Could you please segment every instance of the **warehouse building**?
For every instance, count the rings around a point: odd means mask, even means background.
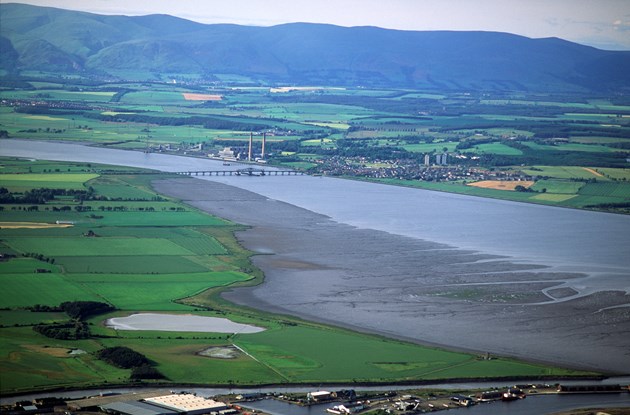
[[[201,397],[191,394],[172,394],[147,398],[140,401],[134,401],[114,402],[103,405],[100,408],[107,413],[115,415],[190,415],[213,414],[227,414],[229,410],[228,406],[224,403]]]

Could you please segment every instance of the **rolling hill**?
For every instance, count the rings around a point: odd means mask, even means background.
[[[138,69],[167,73],[238,74],[273,83],[384,86],[394,86],[456,90],[593,91],[600,92],[617,91],[630,88],[630,52],[605,51],[555,38],[533,39],[511,34],[492,32],[402,31],[368,27],[342,27],[329,25],[296,23],[267,27],[256,27],[221,24],[207,25],[165,15],[154,15],[137,17],[100,15],[59,9],[9,3],[0,5],[0,67],[11,73],[27,70],[106,73],[111,70]]]

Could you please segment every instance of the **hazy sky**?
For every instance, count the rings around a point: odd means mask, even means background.
[[[289,22],[305,22],[328,23],[344,26],[362,26],[367,25],[406,30],[479,30],[508,32],[536,38],[545,37],[557,37],[606,49],[621,49],[630,50],[630,0],[18,0],[18,2],[105,14],[139,15],[159,13],[172,15],[205,23],[232,23],[250,25],[267,26]]]

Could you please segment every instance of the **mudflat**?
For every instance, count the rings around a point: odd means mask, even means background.
[[[630,373],[630,309],[627,295],[619,291],[601,291],[590,295],[574,297],[572,291],[564,287],[565,282],[580,278],[583,274],[555,272],[542,265],[516,263],[509,258],[456,248],[446,245],[369,229],[361,229],[332,221],[328,217],[244,190],[208,180],[173,179],[156,181],[154,185],[157,191],[180,199],[207,212],[251,227],[237,235],[243,246],[258,253],[252,260],[265,274],[265,282],[257,287],[235,289],[223,295],[231,301],[264,310],[295,315],[308,319],[425,344],[433,344],[455,349],[503,355],[577,368],[624,374]]]

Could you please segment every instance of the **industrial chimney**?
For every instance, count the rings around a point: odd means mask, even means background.
[[[254,133],[250,132],[249,144],[248,155],[248,161],[251,161],[252,159],[252,152],[253,138],[253,134]]]

